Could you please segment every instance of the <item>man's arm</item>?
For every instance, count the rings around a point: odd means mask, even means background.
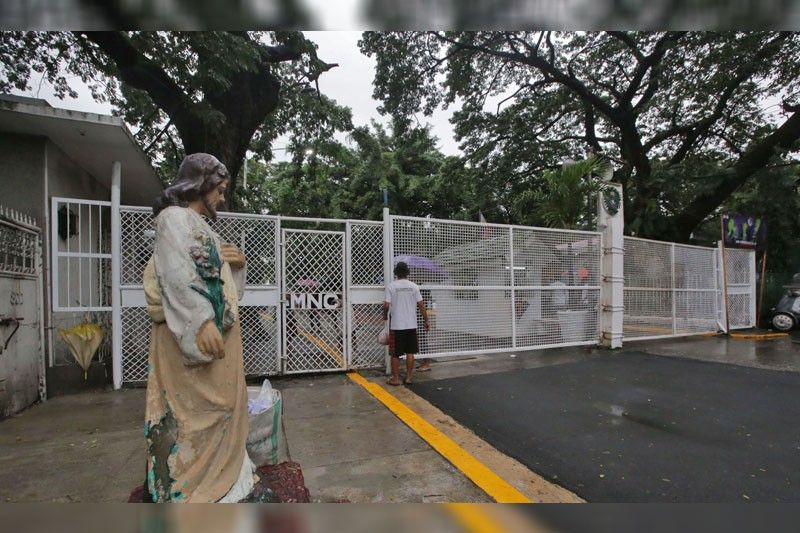
[[[390,303],[385,301],[383,305],[383,319],[384,321],[388,320],[388,315],[390,308]]]
[[[428,331],[430,330],[430,327],[428,315],[425,303],[424,301],[418,301],[417,306],[423,318],[423,325],[425,330]]]

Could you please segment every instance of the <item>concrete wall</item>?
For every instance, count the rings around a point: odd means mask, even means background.
[[[59,148],[51,142],[47,140],[48,209],[53,197],[60,197],[106,201],[110,200],[110,190],[77,165]],[[102,290],[110,291],[106,283],[92,283],[92,278],[97,278],[89,271],[101,268],[97,261],[84,261],[82,269],[79,269],[77,259],[70,262],[70,275],[68,280],[66,269],[59,269],[59,284],[62,289],[60,293],[65,296],[64,288],[71,285],[72,289],[70,299],[74,300],[77,293],[77,279],[74,272],[80,272],[82,298],[85,304],[89,297],[90,286],[93,295]],[[71,327],[86,320],[87,313],[59,312],[52,315],[51,333],[47,336],[52,339],[54,360],[54,365],[75,364],[67,346],[57,333],[58,329]],[[97,216],[97,210],[93,211],[91,231],[89,225],[87,208],[83,208],[82,222],[78,235],[70,238],[69,242],[59,239],[58,246],[60,250],[79,251],[86,251],[90,245],[89,236],[92,235],[92,241],[96,241],[101,228]],[[110,312],[100,312],[88,317],[89,319],[103,323],[106,330],[106,339],[100,350],[102,357],[110,357]],[[104,238],[110,242],[110,221],[107,208],[102,222]],[[103,264],[102,268],[109,268],[105,278],[110,284],[110,265]],[[46,257],[49,257],[50,247],[48,232],[48,245],[45,251]],[[50,284],[50,275],[46,273],[46,281]],[[45,304],[50,308],[51,304],[48,297]],[[51,294],[52,287],[46,293]],[[77,213],[77,205],[73,210]]]
[[[16,413],[32,404],[38,399],[41,350],[39,334],[38,289],[36,280],[28,279],[16,279],[0,276],[0,316],[20,318],[24,319],[9,344],[7,349],[3,350],[3,345],[13,331],[13,326],[0,326],[0,418]]]
[[[22,323],[6,349],[0,353],[0,418],[13,414],[32,404],[38,399],[40,362],[44,352],[40,342],[40,315],[38,311],[38,284],[36,280],[11,278],[0,275],[0,316],[24,318]],[[35,218],[40,227],[44,227],[44,151],[45,139],[41,138],[0,133],[0,204],[24,214]],[[13,326],[1,326],[0,331],[0,349],[13,330]]]
[[[27,215],[33,216],[43,230],[42,237],[44,261],[43,277],[44,281],[44,306],[46,310],[51,310],[50,239],[50,226],[45,227],[48,220],[52,197],[61,197],[110,201],[110,190],[96,180],[73,161],[55,144],[46,138],[0,133],[0,203]],[[45,314],[45,353],[48,354],[52,342],[55,365],[74,364],[68,349],[56,332],[58,328],[67,328],[86,320],[86,313],[54,313],[51,321]],[[84,262],[85,271],[81,275],[84,297],[88,297],[90,275],[88,270],[101,267],[96,262]],[[79,233],[84,245],[88,245],[89,227],[86,219]],[[93,318],[107,324],[110,338],[110,313],[99,313]],[[68,286],[66,270],[59,271],[59,284],[63,287]],[[99,224],[95,216],[92,223],[92,235],[96,237],[99,230]],[[70,250],[77,251],[78,237],[70,239]],[[104,233],[110,233],[110,220],[104,219]],[[77,286],[77,279],[71,274],[69,281],[71,285]],[[110,354],[108,345],[103,345],[101,352]],[[78,270],[77,261],[73,260],[71,271]],[[66,242],[59,242],[59,248],[66,251]],[[110,271],[106,277],[110,283]]]
[[[44,180],[44,146],[46,142],[44,138],[15,135],[0,132],[0,204],[35,218],[41,228],[44,224]]]
[[[48,358],[52,347],[54,365],[75,365],[69,350],[58,334],[58,329],[71,327],[87,319],[87,313],[47,313],[52,307],[51,299],[50,246],[51,225],[56,222],[49,220],[52,197],[99,200],[110,201],[110,190],[76,164],[57,146],[46,138],[0,133],[0,204],[35,218],[42,231],[45,326],[45,339],[39,340],[38,286],[35,280],[0,278],[0,316],[22,316],[25,320],[6,350],[0,356],[0,417],[17,412],[35,401],[39,393],[40,357]],[[76,260],[72,260],[70,279],[67,283],[66,269],[59,268],[59,282],[61,287],[82,285],[81,298],[88,299],[90,285],[95,299],[98,292],[104,290],[110,293],[110,265],[100,264],[97,260],[85,261],[79,270]],[[68,244],[71,251],[88,250],[89,243],[99,241],[100,225],[97,214],[94,210],[91,228],[85,208],[79,234],[66,241],[57,242],[59,249],[66,250]],[[110,358],[110,313],[96,313],[88,318],[102,323],[107,331],[106,341],[101,348],[101,356]],[[110,246],[110,219],[106,207],[103,232]],[[93,284],[89,281],[98,277],[89,273],[102,269],[108,270],[102,282]],[[4,341],[12,329],[0,327],[0,340]]]

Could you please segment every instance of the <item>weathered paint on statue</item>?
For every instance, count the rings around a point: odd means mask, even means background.
[[[225,166],[209,154],[193,154],[186,157],[180,167],[177,179],[156,202],[154,207],[156,234],[154,253],[145,270],[143,280],[149,315],[153,323],[149,359],[145,428],[148,449],[147,486],[151,499],[157,502],[236,502],[248,496],[256,482],[255,468],[245,450],[249,426],[238,307],[244,284],[244,256],[235,246],[223,244],[204,218],[216,219],[216,209],[223,201],[230,179]]]

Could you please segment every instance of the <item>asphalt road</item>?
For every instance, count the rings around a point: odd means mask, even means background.
[[[591,502],[800,502],[800,374],[630,352],[619,355],[543,367],[414,383],[412,390],[460,422],[499,450]]]

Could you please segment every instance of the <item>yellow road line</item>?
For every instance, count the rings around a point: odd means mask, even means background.
[[[786,333],[779,333],[775,332],[775,333],[748,334],[742,333],[730,333],[729,336],[735,339],[760,340],[765,340],[784,337],[789,335]]]
[[[341,353],[336,350],[328,344],[323,340],[318,338],[310,333],[304,330],[298,329],[299,332],[304,336],[311,342],[324,351],[333,357],[339,364],[342,368],[346,367]]]
[[[351,380],[360,385],[382,403],[408,426],[494,500],[499,503],[532,503],[530,499],[487,467],[456,443],[380,386],[367,380],[357,372],[349,372],[348,376]]]
[[[468,533],[504,533],[508,530],[501,526],[486,513],[479,504],[451,504],[445,504],[445,507],[463,527]]]

